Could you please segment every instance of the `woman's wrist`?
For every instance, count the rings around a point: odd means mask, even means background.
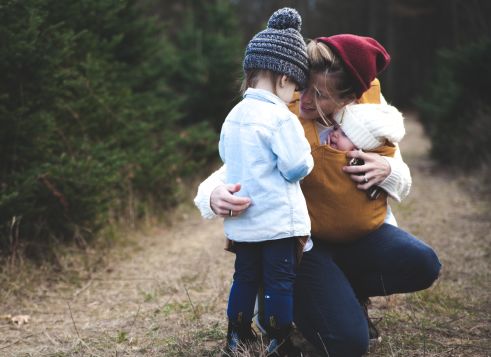
[[[211,185],[206,180],[200,184],[196,197],[194,199],[194,203],[199,210],[203,218],[208,219],[214,219],[217,215],[213,210],[211,206],[211,195],[214,190],[219,186],[217,185]]]
[[[396,186],[400,179],[400,174],[396,171],[398,170],[393,170],[392,167],[394,165],[391,161],[393,160],[393,158],[387,157],[383,157],[383,159],[387,162],[389,169],[388,168],[388,173],[384,180],[378,185],[386,190],[391,189],[391,188]]]
[[[214,190],[220,186],[224,184],[226,174],[225,165],[222,166],[222,167],[213,173],[199,185],[197,194],[194,200],[195,206],[199,209],[201,214],[203,218],[210,219],[217,217],[217,214],[213,210],[211,206],[211,197]]]
[[[412,181],[408,166],[403,162],[401,158],[383,157],[388,163],[390,167],[390,174],[378,185],[382,188],[394,199],[399,202],[403,200],[409,193],[411,186]]]

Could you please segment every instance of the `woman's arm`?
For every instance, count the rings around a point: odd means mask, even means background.
[[[346,166],[342,169],[351,175],[352,180],[358,183],[358,189],[366,190],[372,186],[377,185],[383,188],[392,197],[399,202],[406,198],[410,191],[412,181],[409,168],[402,158],[398,145],[397,149],[393,158],[381,156],[374,153],[367,153],[359,151],[352,151],[348,153],[348,157],[356,157],[364,160],[365,164],[358,166]],[[360,173],[365,175],[359,175]]]
[[[399,147],[397,145],[397,149],[393,157],[382,157],[389,163],[391,170],[391,174],[384,179],[378,186],[379,186],[389,193],[389,195],[395,199],[396,201],[400,202],[408,196],[410,192],[412,181],[410,170],[407,164],[403,160]]]
[[[224,164],[222,167],[213,173],[199,185],[197,194],[194,200],[195,205],[200,211],[202,216],[207,219],[211,219],[217,216],[225,217],[230,215],[230,211],[232,211],[232,215],[236,216],[242,213],[251,203],[250,199],[246,197],[237,197],[232,194],[239,191],[241,187],[240,183],[234,184],[225,184],[226,178],[226,167]]]

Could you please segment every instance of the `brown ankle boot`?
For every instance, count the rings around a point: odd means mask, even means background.
[[[250,344],[254,342],[257,337],[254,331],[251,326],[251,320],[247,323],[236,321],[229,321],[228,325],[227,336],[227,341],[224,356],[233,356],[237,353],[239,344]]]
[[[293,327],[289,325],[282,328],[269,328],[268,334],[271,339],[266,352],[268,357],[302,357],[303,355],[300,349],[294,345],[291,339],[291,335]]]

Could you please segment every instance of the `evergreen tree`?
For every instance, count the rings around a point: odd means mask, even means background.
[[[218,130],[235,101],[240,98],[239,89],[242,76],[241,67],[244,46],[238,26],[237,17],[230,2],[226,0],[215,0],[207,2],[196,0],[185,1],[184,8],[177,21],[172,22],[176,38],[176,45],[179,51],[179,66],[175,80],[177,91],[186,96],[183,109],[186,123],[208,122]]]
[[[491,95],[488,87],[491,82],[491,40],[483,39],[456,50],[448,50],[440,51],[437,60],[437,71],[432,82],[427,85],[425,93],[417,102],[425,126],[431,139],[433,157],[442,163],[456,165],[460,167],[475,168],[485,164],[488,168],[491,163],[491,154],[489,148],[491,141],[489,135],[491,131]]]
[[[172,87],[180,59],[173,45],[165,36],[163,27],[155,19],[144,15],[139,3],[131,0],[89,0],[60,2],[53,0],[5,0],[0,6],[0,69],[2,76],[0,87],[0,248],[5,251],[14,249],[19,241],[31,241],[30,246],[53,241],[90,238],[106,223],[109,212],[118,217],[128,211],[138,214],[150,203],[158,207],[167,207],[175,202],[177,191],[176,181],[188,174],[214,154],[214,135],[204,126],[181,128],[183,98]]]

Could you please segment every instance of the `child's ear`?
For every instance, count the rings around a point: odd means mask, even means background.
[[[288,76],[284,75],[282,75],[279,80],[279,84],[280,88],[286,87],[285,86],[289,81],[289,80]]]

